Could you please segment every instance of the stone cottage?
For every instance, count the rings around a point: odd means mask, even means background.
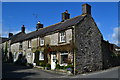
[[[47,27],[43,27],[43,23],[42,25],[39,21],[38,24],[36,26],[36,31],[26,34],[24,24],[23,26],[20,33],[13,35],[7,40],[9,43],[9,52],[11,52],[14,56],[14,60],[15,62],[18,57],[18,54],[21,54],[25,56],[27,60],[28,63],[39,65],[40,62],[49,63],[51,64],[51,68],[53,71],[56,67],[56,64],[59,64],[61,66],[66,66],[69,64],[73,65],[74,69],[74,73],[82,73],[86,72],[99,70],[103,69],[104,65],[104,60],[105,62],[103,55],[106,54],[105,50],[103,50],[103,45],[104,47],[103,41],[104,43],[103,37],[96,24],[93,18],[92,17],[91,10],[91,6],[88,4],[83,4],[82,7],[82,14],[78,16],[71,18],[70,19],[70,15],[66,9],[66,11],[62,13],[62,18],[61,22],[51,25]]]

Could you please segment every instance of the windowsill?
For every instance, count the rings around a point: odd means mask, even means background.
[[[30,48],[32,47],[27,47]]]
[[[60,64],[60,66],[67,66],[69,64],[65,63],[61,63],[63,64]]]
[[[64,42],[60,42],[57,44],[61,44],[66,43],[66,41]]]
[[[38,60],[43,61],[45,59],[40,59]]]

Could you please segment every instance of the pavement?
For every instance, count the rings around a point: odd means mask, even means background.
[[[110,80],[117,80],[115,79],[119,80],[118,79],[120,76],[120,66],[112,68],[105,70],[98,71],[89,73],[76,75],[74,76],[70,76],[64,73],[60,73],[53,71],[45,71],[41,69],[28,67],[24,66],[17,65],[10,63],[4,63],[2,68],[3,68],[2,74],[3,73],[2,77],[5,78],[20,78],[24,79],[29,78],[54,78],[61,79],[66,78],[71,79],[75,80],[73,79],[77,79],[79,80],[80,78],[84,80],[85,78],[87,79],[91,79],[92,77],[92,80],[96,79],[97,80],[99,79],[104,80],[104,79],[107,80],[105,79]]]

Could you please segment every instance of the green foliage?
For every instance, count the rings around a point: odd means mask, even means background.
[[[111,56],[113,57],[118,56],[116,54],[112,52]]]
[[[69,64],[66,66],[65,65],[65,69],[69,68],[73,68],[73,65]]]
[[[45,67],[47,65],[43,62],[39,62],[39,64],[40,66]]]
[[[60,69],[60,65],[58,64],[56,64],[56,69]]]
[[[60,66],[60,69],[65,69],[65,66]]]
[[[47,62],[46,67],[50,67],[52,66],[48,63]]]
[[[120,54],[117,54],[118,57],[120,57]]]
[[[8,46],[6,45],[8,45],[6,41],[5,50],[5,55],[7,55],[8,49],[7,51]]]

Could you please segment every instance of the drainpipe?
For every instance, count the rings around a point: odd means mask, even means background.
[[[76,62],[75,55],[76,57],[75,53],[76,55],[75,48],[73,47],[73,62],[74,70],[73,74],[75,75],[76,74],[75,69],[76,71]],[[73,27],[72,33],[73,33],[72,37],[73,41],[73,46],[76,46],[75,45],[75,26],[71,26]]]

